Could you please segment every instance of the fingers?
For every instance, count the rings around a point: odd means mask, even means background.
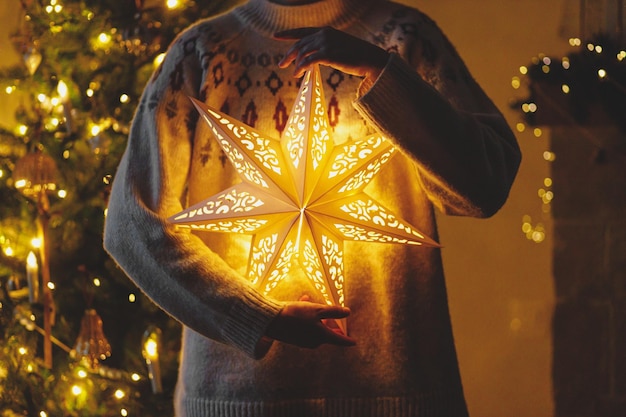
[[[309,27],[283,31],[275,34],[275,38],[279,40],[295,40],[296,42],[288,49],[283,58],[277,65],[281,68],[287,68],[291,63],[295,63],[294,77],[301,77],[307,69],[316,64],[327,66],[348,74],[375,80],[386,64],[389,56],[387,51],[362,39],[330,27]]]
[[[318,309],[316,318],[319,320],[328,319],[339,319],[348,317],[350,313],[350,309],[346,307],[338,306],[325,306]]]
[[[299,40],[290,47],[285,54],[285,55],[277,65],[281,68],[287,68],[293,61],[296,66],[296,71],[303,66],[303,60],[311,55],[316,53],[319,49],[316,43],[316,39],[313,37],[308,37]]]
[[[334,61],[327,59],[325,54],[321,52],[317,51],[308,54],[308,55],[299,58],[295,61],[294,74],[294,78],[299,78],[303,76],[306,70],[310,68],[316,64],[327,66],[333,66]]]
[[[353,346],[356,344],[356,340],[343,333],[343,332],[338,325],[335,319],[342,319],[347,317],[350,313],[350,309],[345,307],[337,306],[326,306],[318,312],[318,320],[323,328],[323,332],[326,339],[325,343],[340,346]]]
[[[279,40],[298,40],[288,50],[283,58],[277,65],[281,68],[287,68],[293,61],[296,65],[294,76],[298,77],[302,76],[306,68],[318,60],[320,45],[316,35],[320,33],[325,28],[311,27],[306,27],[282,31],[274,34],[274,37]]]
[[[299,317],[306,320],[313,320],[336,319],[347,318],[350,314],[350,309],[346,307],[335,305],[330,305],[311,302],[310,303],[308,294],[301,297],[299,302],[294,302],[289,304],[285,307],[287,310],[286,314]]]
[[[356,344],[356,340],[344,334],[338,327],[335,320],[347,317],[350,313],[350,309],[339,306],[333,306],[303,301],[308,298],[302,297],[300,301],[288,303],[267,329],[266,335],[276,340],[306,348],[316,348],[323,344],[330,344],[338,346],[352,346]]]
[[[347,347],[356,345],[356,340],[343,332],[340,328],[335,319],[341,319],[349,316],[349,309],[341,307],[335,308],[325,308],[317,313],[317,319],[312,322],[312,328],[307,333],[307,340],[303,347],[312,348],[316,348],[324,344],[328,344],[338,346]]]
[[[299,40],[293,45],[292,45],[278,65],[282,68],[285,68],[300,54],[302,47],[311,42],[306,42],[306,39],[302,42],[304,38],[308,38],[321,30],[320,28],[314,27],[302,27],[304,28],[299,28],[278,32],[274,34],[274,38],[278,40]]]
[[[324,331],[325,342],[322,343],[345,347],[354,346],[356,345],[356,340],[353,338],[346,335],[337,327],[329,327],[328,325],[322,324]]]

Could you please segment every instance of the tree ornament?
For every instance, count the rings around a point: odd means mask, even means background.
[[[14,47],[21,55],[28,72],[32,76],[36,72],[40,65],[43,57],[38,47],[40,41],[36,39],[33,33],[33,28],[31,22],[24,20],[22,27],[10,37]],[[26,5],[23,1],[23,6],[27,6]]]
[[[34,47],[30,47],[24,52],[22,57],[28,71],[31,76],[35,74],[40,65],[42,61],[42,56],[38,49]]]
[[[440,246],[366,194],[363,189],[396,152],[394,146],[379,133],[335,147],[330,131],[319,69],[316,65],[305,75],[281,140],[272,138],[194,99],[193,103],[211,129],[221,147],[244,181],[186,209],[169,219],[178,226],[195,230],[253,234],[247,277],[266,294],[272,291],[298,263],[328,305],[345,305],[343,256],[343,240],[435,246]],[[338,325],[346,332],[345,322]]]
[[[83,318],[82,317],[80,332],[74,347],[73,352],[77,358],[92,370],[98,369],[100,361],[105,359],[111,355],[111,347],[103,331],[103,323],[101,318],[97,313],[95,309],[86,309]]]
[[[59,173],[54,159],[48,155],[40,151],[36,151],[27,154],[16,162],[13,172],[13,179],[15,187],[27,197],[36,198],[43,192],[56,191],[58,185]]]

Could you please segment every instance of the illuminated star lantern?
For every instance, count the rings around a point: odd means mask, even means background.
[[[168,219],[179,226],[206,231],[253,234],[247,277],[266,294],[272,291],[298,263],[328,305],[344,305],[343,240],[435,246],[439,245],[402,220],[365,193],[363,189],[396,152],[394,146],[379,133],[337,147],[331,138],[319,69],[316,65],[305,75],[282,137],[278,139],[272,138],[194,99],[193,103],[211,129],[221,147],[242,178],[242,182],[182,211]],[[342,320],[338,325],[346,332],[345,324]]]

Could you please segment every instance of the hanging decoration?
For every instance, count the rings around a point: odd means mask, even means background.
[[[54,159],[41,151],[38,150],[28,153],[16,162],[13,172],[13,179],[15,187],[24,195],[31,198],[38,198],[42,192],[44,193],[56,191],[59,178],[59,173]]]
[[[34,75],[41,63],[43,59],[39,46],[39,40],[35,38],[31,22],[25,19],[22,23],[21,29],[10,37],[16,51],[21,54],[23,62],[30,76]]]
[[[43,58],[41,54],[37,48],[32,47],[23,52],[23,59],[29,74],[33,76],[39,67],[41,63]]]
[[[395,154],[395,147],[379,133],[339,146],[334,145],[328,121],[319,69],[316,65],[305,75],[281,140],[272,138],[194,99],[194,104],[215,135],[221,147],[244,181],[169,218],[176,225],[196,230],[252,234],[253,238],[247,274],[254,285],[268,293],[280,283],[297,262],[328,304],[345,305],[343,254],[343,240],[437,246],[436,242],[421,233],[364,192],[364,188]],[[346,331],[345,323],[340,323],[341,330]]]
[[[111,347],[103,331],[103,323],[101,318],[97,313],[95,309],[86,309],[81,322],[80,332],[74,347],[75,356],[82,362],[92,370],[97,370],[99,366],[99,362],[105,359],[111,355]]]

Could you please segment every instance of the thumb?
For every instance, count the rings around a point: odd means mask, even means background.
[[[345,318],[349,316],[351,312],[349,308],[336,305],[331,306],[326,306],[322,308],[318,311],[317,318],[321,320],[322,319],[338,319]]]

